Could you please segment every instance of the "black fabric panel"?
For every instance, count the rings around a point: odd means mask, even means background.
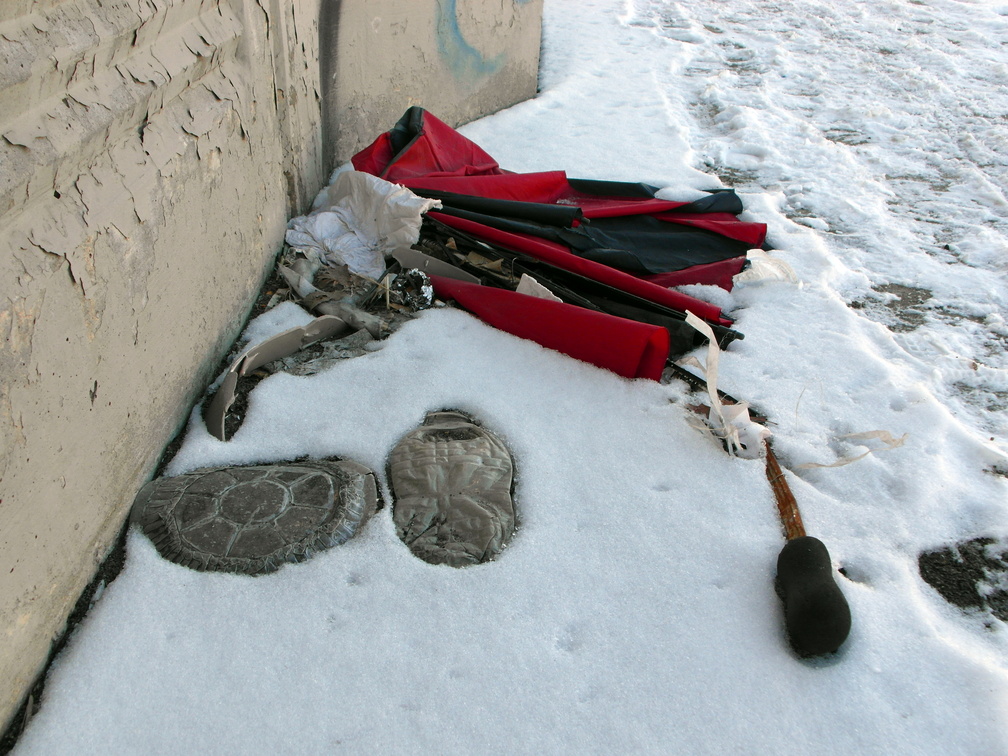
[[[696,265],[745,256],[748,244],[708,231],[675,224],[644,215],[594,219],[575,228],[563,228],[479,213],[448,206],[441,212],[509,232],[534,236],[563,244],[580,256],[635,275],[644,275],[678,271]]]
[[[468,220],[497,229],[513,233],[530,235],[558,242],[564,243],[559,234],[561,228],[523,220],[479,213],[446,204],[439,212],[448,215]]]
[[[489,216],[497,216],[560,227],[570,227],[583,216],[581,209],[574,206],[526,202],[485,198],[477,196],[422,189],[412,189],[413,193],[426,198],[440,200],[445,208],[455,209],[483,214]]]
[[[659,220],[651,216],[627,216],[611,218],[599,218],[571,232],[562,231],[561,236],[580,256],[623,270],[636,273],[658,273],[678,271],[695,265],[715,262],[745,255],[749,248],[749,244],[709,231]],[[632,255],[634,262],[626,256]],[[584,237],[590,242],[585,244]]]
[[[610,197],[643,198],[652,199],[659,188],[647,184],[641,183],[569,178],[568,182],[572,188],[581,193],[599,196]]]
[[[604,197],[644,199],[653,199],[659,188],[643,183],[638,183],[568,178],[569,185],[580,193]],[[669,212],[697,213],[724,212],[736,215],[743,211],[743,203],[732,188],[707,190],[708,196],[697,199]]]
[[[423,126],[424,109],[418,106],[410,106],[389,133],[391,145],[394,157],[398,155],[422,132]]]
[[[737,215],[743,211],[743,203],[732,188],[725,189],[711,190],[709,196],[698,199],[671,211],[673,213],[706,213],[719,212]]]
[[[597,246],[596,240],[589,236],[590,232],[582,232],[578,229],[571,233],[564,230],[558,233],[564,243],[568,245],[573,253],[586,259],[601,263],[616,269],[639,276],[663,272],[670,272],[680,268],[656,269],[647,265],[637,249],[633,251],[617,247],[609,247]],[[660,263],[652,260],[652,266],[660,267]]]

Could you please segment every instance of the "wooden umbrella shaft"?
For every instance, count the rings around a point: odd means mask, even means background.
[[[766,442],[766,474],[774,493],[778,508],[780,520],[787,540],[792,540],[806,535],[806,533],[796,501],[785,478],[781,468],[769,442]]]

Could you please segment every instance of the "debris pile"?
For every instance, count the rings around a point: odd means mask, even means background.
[[[660,198],[657,188],[633,183],[571,179],[561,172],[507,173],[482,149],[420,108],[410,108],[397,125],[358,155],[318,197],[310,214],[291,220],[276,273],[287,289],[277,289],[268,306],[290,299],[316,316],[311,322],[246,347],[213,385],[202,414],[209,432],[224,443],[241,423],[228,413],[248,381],[278,371],[307,375],[375,349],[403,323],[432,307],[455,306],[504,331],[629,378],[684,379],[708,400],[694,409],[731,455],[764,459],[787,541],[778,563],[777,590],[784,604],[787,631],[795,651],[804,656],[833,653],[845,642],[851,615],[826,546],[805,533],[796,503],[770,445],[766,419],[717,388],[718,352],[743,336],[720,308],[676,289],[689,284],[714,285],[730,291],[736,282],[765,278],[797,282],[788,265],[768,255],[765,225],[741,219],[742,203],[732,189],[718,190],[684,203]],[[194,568],[262,573],[351,538],[379,506],[375,473],[347,460],[321,460],[260,467],[216,468],[152,482],[138,495],[133,516],[166,557]],[[513,498],[514,462],[505,444],[475,418],[459,411],[433,408],[421,426],[401,440],[390,453],[386,471],[397,535],[417,557],[432,563],[461,567],[497,559],[515,532],[517,515]],[[708,360],[674,360],[706,344]]]

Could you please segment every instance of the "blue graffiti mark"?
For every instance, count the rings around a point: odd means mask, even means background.
[[[436,26],[439,52],[457,78],[461,80],[470,80],[493,74],[503,66],[505,56],[501,54],[488,59],[464,39],[457,21],[457,0],[438,0]]]

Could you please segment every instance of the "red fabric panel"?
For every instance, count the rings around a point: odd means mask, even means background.
[[[746,257],[738,257],[706,264],[698,265],[679,271],[640,276],[642,279],[663,287],[671,287],[692,284],[704,284],[718,286],[727,291],[731,291],[733,287],[733,277],[742,271],[746,261]]]
[[[422,132],[397,155],[391,155],[391,140],[388,133],[383,134],[370,146],[353,157],[351,161],[357,170],[371,173],[392,182],[401,182],[419,176],[463,176],[501,173],[498,163],[480,147],[429,113],[424,112]]]
[[[574,255],[563,245],[538,238],[502,231],[464,219],[431,212],[430,216],[449,226],[505,248],[526,253],[558,267],[609,285],[656,303],[681,311],[689,311],[701,318],[721,325],[730,326],[732,321],[722,316],[720,308],[673,290],[668,289],[624,272]]]
[[[494,199],[534,202],[553,204],[567,195],[569,187],[566,175],[562,170],[550,172],[469,176],[456,176],[414,177],[402,182],[407,188],[448,192]]]
[[[585,216],[589,218],[602,218],[626,216],[630,215],[666,213],[688,203],[657,199],[610,198],[589,196],[573,193],[569,199],[571,204],[575,204],[581,208]]]
[[[564,171],[518,174],[503,172],[496,161],[480,147],[429,113],[424,112],[422,132],[396,156],[392,151],[391,137],[388,132],[381,135],[368,147],[353,156],[352,163],[356,169],[412,188],[452,192],[489,198],[531,202],[572,204],[580,207],[587,218],[600,218],[644,214],[649,214],[666,221],[708,230],[759,247],[764,243],[766,232],[766,224],[742,222],[729,213],[682,214],[670,212],[688,203],[656,199],[604,197],[581,193],[571,187]]]
[[[351,162],[356,170],[378,176],[382,173],[394,157],[389,134],[387,132],[382,134],[370,145],[352,157]]]
[[[747,243],[750,248],[761,248],[765,240],[767,229],[766,224],[740,221],[733,215],[729,213],[664,213],[654,215],[660,220],[707,230],[723,236]]]
[[[669,333],[664,328],[613,316],[564,303],[432,275],[431,279],[438,297],[452,300],[488,324],[513,335],[534,341],[538,344],[629,378],[645,378],[659,380],[667,360],[669,351]]]

